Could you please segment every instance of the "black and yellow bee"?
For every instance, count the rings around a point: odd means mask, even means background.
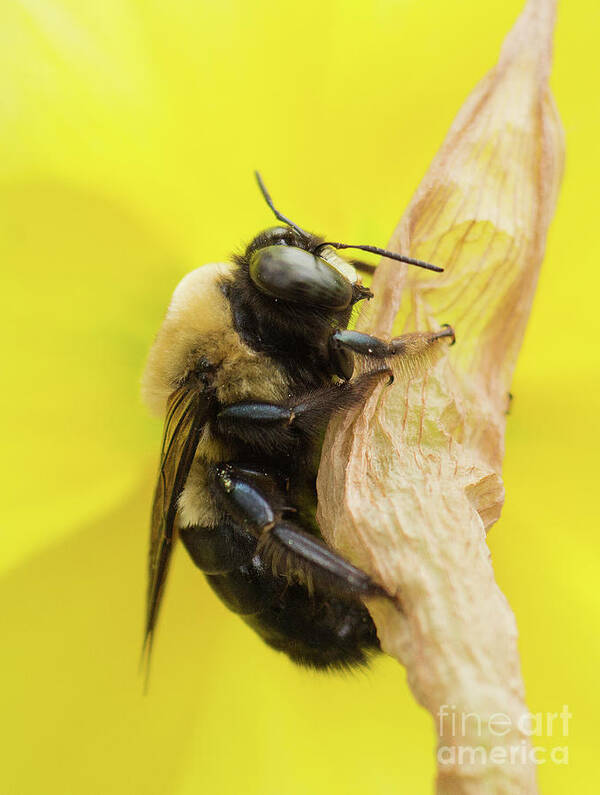
[[[354,305],[373,294],[360,282],[357,271],[374,272],[371,264],[343,259],[336,251],[345,248],[361,249],[438,272],[441,268],[371,246],[354,246],[328,241],[305,231],[278,212],[257,173],[264,197],[282,225],[260,232],[230,264],[205,265],[187,275],[176,288],[163,323],[150,352],[143,384],[144,397],[152,409],[166,418],[152,518],[146,624],[146,648],[149,652],[173,546],[178,536],[219,597],[270,645],[300,664],[324,669],[362,665],[379,646],[374,624],[360,598],[386,593],[366,574],[324,544],[315,518],[317,473],[324,430],[333,413],[360,403],[381,379],[390,380],[396,363],[411,372],[429,362],[442,340],[454,340],[452,328],[404,335],[387,342],[347,328]],[[360,356],[367,367],[353,380],[354,356]]]

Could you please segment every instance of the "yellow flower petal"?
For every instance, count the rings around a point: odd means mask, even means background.
[[[293,669],[223,608],[182,553],[175,560],[154,659],[150,695],[144,700],[137,669],[142,622],[148,515],[160,430],[138,403],[138,379],[149,344],[177,279],[202,262],[219,260],[271,221],[250,176],[258,165],[295,220],[340,238],[382,243],[406,203],[475,76],[484,72],[522,2],[311,0],[302,3],[114,0],[14,0],[0,4],[0,240],[3,288],[3,484],[2,559],[27,560],[2,577],[3,791],[22,795],[88,793],[92,795],[181,795],[201,792],[302,795],[426,792],[434,770],[431,721],[404,685],[404,674],[392,660],[381,659],[367,676],[322,679]],[[501,527],[490,538],[503,586],[518,614],[529,701],[534,710],[557,711],[565,698],[575,715],[568,743],[573,763],[539,767],[543,793],[587,792],[596,774],[598,604],[595,502],[598,352],[597,275],[598,244],[594,230],[600,117],[588,91],[598,27],[596,0],[561,4],[554,85],[570,138],[569,167],[543,283],[520,363],[505,472],[510,489]],[[80,339],[97,347],[85,367],[73,345]],[[136,478],[147,485],[117,508],[113,505]],[[556,322],[562,333],[551,341],[546,330]],[[540,743],[565,743],[556,733]]]

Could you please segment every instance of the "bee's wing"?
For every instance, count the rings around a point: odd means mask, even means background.
[[[178,500],[183,490],[209,410],[209,397],[198,387],[182,386],[170,396],[167,407],[158,478],[152,510],[148,576],[147,608],[144,645],[144,652],[149,662],[153,635],[171,554]]]

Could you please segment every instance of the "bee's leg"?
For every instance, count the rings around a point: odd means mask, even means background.
[[[381,368],[364,374],[351,381],[336,385],[332,384],[315,390],[286,403],[239,402],[223,408],[217,415],[217,429],[224,436],[232,436],[267,452],[288,449],[298,443],[299,435],[312,436],[320,433],[333,413],[360,403],[368,396],[375,385],[384,378],[391,379],[392,371],[388,368]]]
[[[455,335],[452,327],[446,324],[439,331],[425,332],[416,332],[404,334],[389,341],[385,341],[373,336],[352,330],[337,330],[331,336],[329,342],[330,353],[332,358],[338,355],[340,350],[348,350],[370,362],[374,360],[379,361],[410,376],[418,375],[435,360],[441,342],[449,340],[454,345]]]
[[[256,536],[245,530],[239,522],[232,521],[229,510],[216,510],[213,524],[205,526],[196,524],[180,527],[179,536],[195,564],[206,574],[221,574],[230,572],[249,561],[255,553],[257,542]],[[259,488],[270,498],[283,491],[285,480],[277,477],[277,473],[273,470],[246,464],[240,462],[235,465],[236,473],[245,480]],[[206,485],[212,495],[215,490],[215,472],[211,470],[208,474],[208,481]],[[277,505],[281,501],[273,500]]]
[[[306,584],[308,588],[330,593],[338,597],[351,596],[390,596],[383,587],[374,582],[370,576],[350,563],[320,540],[288,521],[279,521],[273,527],[264,529],[259,540],[258,551],[271,566],[274,573],[288,577],[288,579]]]
[[[339,597],[387,595],[384,589],[373,581],[369,576],[329,548],[326,544],[282,516],[285,511],[284,498],[275,494],[267,496],[265,492],[238,471],[234,465],[224,464],[215,466],[215,481],[224,506],[231,513],[232,517],[245,525],[258,539],[257,553],[272,567],[274,573],[286,576],[292,581],[305,583],[307,587],[329,592]]]

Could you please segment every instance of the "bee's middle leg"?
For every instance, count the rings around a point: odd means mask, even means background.
[[[242,401],[222,408],[216,419],[218,433],[226,437],[234,437],[264,452],[272,454],[278,451],[287,451],[304,438],[314,438],[323,430],[331,416],[336,412],[361,403],[370,393],[375,385],[383,379],[391,379],[392,371],[385,366],[365,373],[352,380],[339,384],[332,384],[318,388],[280,403]]]

